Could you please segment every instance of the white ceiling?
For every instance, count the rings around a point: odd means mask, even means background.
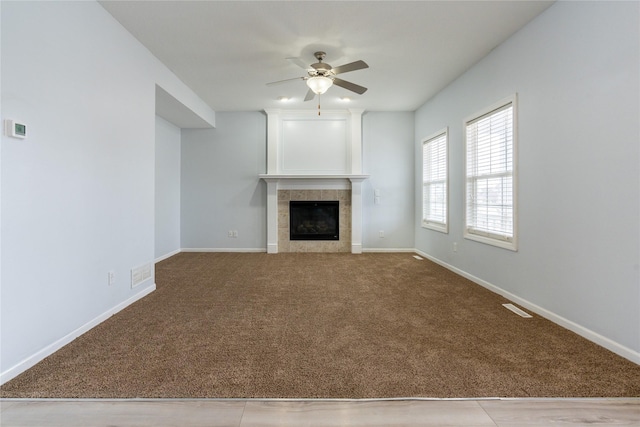
[[[334,85],[321,99],[322,109],[359,108],[371,111],[413,111],[552,4],[547,1],[150,1],[101,1],[104,8],[216,111],[256,111],[270,108],[317,109],[317,100],[303,103],[307,88],[302,79],[270,87],[266,83],[305,75],[305,71],[285,58],[298,57],[308,64],[316,62],[312,52],[320,50],[327,52],[325,62],[337,66],[361,59],[371,68],[340,74],[341,78],[369,88],[365,94],[358,95]],[[293,97],[287,104],[277,100],[280,96]],[[348,105],[339,99],[344,96],[352,98]]]

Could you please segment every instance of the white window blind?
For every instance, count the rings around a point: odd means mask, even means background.
[[[514,215],[515,211],[514,194],[514,102],[510,101],[496,109],[466,122],[466,223],[465,236],[471,238],[477,237],[486,243],[503,242],[500,246],[515,249],[515,239]]]
[[[447,139],[447,132],[446,130],[424,141],[423,142],[423,215],[422,222],[423,226],[441,231],[448,232],[448,182],[447,160],[448,154]]]

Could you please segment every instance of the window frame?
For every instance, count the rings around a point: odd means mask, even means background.
[[[445,128],[423,139],[422,140],[422,181],[421,227],[448,234],[449,230],[449,197],[450,193],[449,172],[449,128],[445,126]],[[425,149],[428,144],[435,141],[443,136],[444,135],[445,139],[444,143],[445,147],[445,158],[444,162],[446,171],[444,180],[445,188],[445,208],[444,223],[427,219],[425,213],[425,178],[424,174],[425,164]]]
[[[464,213],[463,238],[514,251],[518,250],[518,161],[518,119],[517,93],[495,103],[465,118],[463,122],[464,138]],[[469,200],[470,196],[469,191],[469,186],[470,178],[468,174],[469,163],[468,142],[469,138],[468,131],[468,126],[473,123],[502,109],[508,105],[512,105],[512,139],[511,144],[512,166],[511,175],[512,197],[512,237],[476,230],[472,230],[468,222]]]

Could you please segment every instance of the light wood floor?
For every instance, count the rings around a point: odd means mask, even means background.
[[[468,400],[280,400],[187,399],[134,400],[40,399],[36,400],[8,399],[0,400],[0,425],[5,427],[15,426],[63,427],[131,427],[154,426],[209,427],[312,426],[316,427],[343,426],[439,426],[515,427],[524,426],[640,426],[640,399],[502,399]]]

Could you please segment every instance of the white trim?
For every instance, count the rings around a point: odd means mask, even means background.
[[[449,128],[447,125],[445,128],[427,137],[422,139],[422,149],[421,162],[422,166],[421,179],[421,184],[422,188],[421,193],[421,227],[446,234],[449,234],[449,222],[450,200],[450,184],[449,161]],[[446,175],[445,179],[446,193],[445,210],[446,208],[445,223],[430,221],[424,218],[424,173],[424,149],[426,144],[431,142],[444,134],[445,139],[446,155],[445,159]]]
[[[270,254],[277,254],[278,252],[278,243],[268,243],[266,252]]]
[[[424,257],[472,281],[477,284],[486,288],[551,321],[613,352],[635,363],[640,365],[640,352],[634,350],[612,340],[544,308],[490,283],[468,273],[441,260],[416,249],[415,252]]]
[[[412,248],[363,248],[362,251],[364,253],[414,253],[416,249]]]
[[[473,114],[466,117],[463,121],[463,148],[465,157],[463,174],[464,178],[463,238],[498,247],[514,251],[518,251],[518,145],[519,141],[518,134],[518,99],[517,92]],[[490,235],[485,235],[479,234],[469,231],[467,224],[467,204],[468,196],[467,173],[467,128],[468,124],[478,120],[507,105],[512,104],[513,110],[512,122],[513,128],[512,138],[513,166],[512,174],[513,230],[513,236],[507,240],[494,237]]]
[[[153,262],[157,263],[169,258],[181,252],[180,248],[176,250],[172,251],[155,259],[155,261]]]
[[[182,248],[180,252],[212,252],[245,253],[265,253],[267,249],[263,248]]]
[[[362,244],[360,243],[352,243],[351,248],[351,253],[354,254],[360,254],[363,252],[362,249]]]
[[[0,374],[0,384],[3,384],[19,375],[71,342],[75,339],[130,305],[148,295],[156,289],[156,284],[155,283],[143,289],[131,297],[105,312],[58,340],[13,366]]]

